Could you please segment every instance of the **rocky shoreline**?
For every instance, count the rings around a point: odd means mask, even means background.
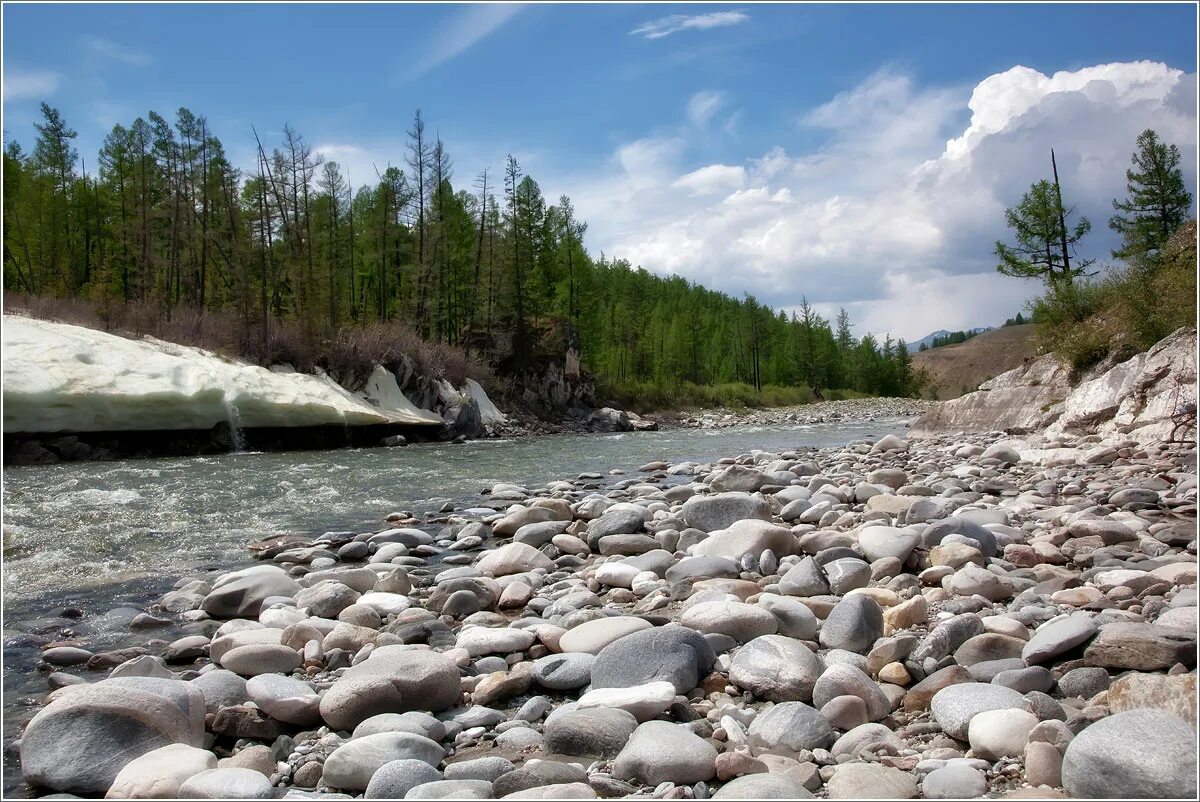
[[[936,408],[936,402],[909,398],[872,397],[780,407],[729,409],[725,408],[654,412],[643,415],[610,407],[588,410],[571,410],[560,419],[552,421],[518,413],[509,413],[509,422],[494,429],[491,435],[499,437],[515,437],[545,434],[693,429],[723,429],[738,426],[773,425],[800,425],[915,417]]]
[[[449,505],[432,520],[396,513],[372,532],[275,539],[251,546],[258,563],[214,577],[188,579],[124,624],[145,637],[143,647],[101,653],[68,635],[46,645],[40,656],[51,692],[17,744],[24,778],[38,790],[115,798],[718,798],[1178,797],[1196,796],[1196,450],[1192,447],[1067,435],[1010,440],[995,432],[854,442],[839,448],[733,455],[713,463],[648,463],[633,477],[606,468],[538,486],[495,485],[473,505]],[[844,414],[852,402],[748,413],[756,423],[803,421],[785,416]],[[724,415],[698,415],[692,425],[723,425]]]

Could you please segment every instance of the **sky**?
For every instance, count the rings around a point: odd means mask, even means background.
[[[270,143],[289,122],[325,157],[348,169],[356,186],[404,157],[405,134],[418,107],[453,159],[455,186],[467,187],[485,166],[498,178],[511,152],[552,201],[565,192],[588,224],[587,249],[788,310],[806,299],[829,318],[845,306],[859,332],[916,339],[933,330],[999,325],[1037,291],[1037,285],[995,273],[994,241],[1007,238],[1003,214],[1035,180],[1048,177],[1053,146],[1066,201],[1094,223],[1079,255],[1104,261],[1116,240],[1106,226],[1138,133],[1149,126],[1181,149],[1188,188],[1196,190],[1197,12],[1193,4],[929,5],[556,5],[6,4],[3,9],[3,105],[5,137],[31,148],[40,101],[56,106],[79,133],[78,148],[90,172],[106,131],[153,110],[169,118],[180,105],[204,115],[236,164],[254,166],[252,123]]]

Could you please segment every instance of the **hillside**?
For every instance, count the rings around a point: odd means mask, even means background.
[[[930,333],[918,340],[907,343],[907,349],[909,353],[917,353],[923,344],[927,348],[933,348],[935,340],[941,337],[945,337],[953,333],[945,329],[940,329]],[[977,327],[966,331],[966,334],[973,336],[989,331],[993,330],[993,327]]]
[[[1035,355],[1034,325],[1027,324],[1000,328],[978,335],[963,343],[945,346],[913,354],[913,367],[926,370],[930,376],[932,387],[936,388],[936,399],[943,400],[958,397],[977,388],[980,383],[1021,365],[1026,358]]]

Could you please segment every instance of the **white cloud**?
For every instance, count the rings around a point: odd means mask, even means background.
[[[698,127],[702,127],[713,117],[723,104],[725,98],[724,93],[713,90],[703,90],[692,95],[687,106],[687,117],[692,124]]]
[[[456,12],[433,37],[407,75],[409,79],[417,77],[461,54],[502,26],[523,9],[524,5],[490,3],[465,7]]]
[[[677,135],[648,137],[620,146],[605,170],[557,177],[589,224],[589,246],[662,273],[672,272],[737,295],[747,290],[774,307],[791,308],[805,295],[827,313],[845,304],[862,332],[868,329],[914,339],[933,329],[994,325],[1015,313],[1037,287],[995,274],[994,241],[1007,238],[1003,214],[1033,182],[1049,174],[1049,149],[1054,146],[1067,200],[1092,219],[1093,229],[1082,251],[1103,260],[1115,242],[1106,225],[1113,198],[1125,195],[1125,171],[1138,133],[1149,126],[1180,147],[1189,188],[1195,190],[1196,77],[1154,62],[1103,65],[1046,76],[1021,66],[990,76],[974,87],[920,87],[904,74],[885,69],[798,118],[799,125],[825,138],[814,151],[795,155],[778,146],[741,164],[695,164],[688,156],[705,148],[704,132],[684,125]]]
[[[43,99],[54,93],[60,84],[62,76],[55,72],[47,70],[26,70],[9,67],[3,70],[2,94],[4,102],[32,99]]]
[[[746,169],[742,166],[715,164],[706,166],[680,177],[673,182],[672,187],[687,189],[692,195],[709,194],[724,191],[741,189],[746,184]]]
[[[749,20],[749,16],[742,11],[723,11],[694,15],[671,15],[645,23],[630,31],[630,35],[639,35],[646,39],[660,39],[685,30],[704,30],[735,25]]]
[[[136,67],[146,67],[151,65],[153,61],[152,57],[145,52],[96,35],[89,35],[84,37],[84,45],[90,53],[110,60]]]

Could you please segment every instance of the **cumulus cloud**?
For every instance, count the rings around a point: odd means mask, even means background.
[[[704,30],[735,25],[748,21],[750,16],[740,11],[723,11],[694,15],[671,15],[652,21],[644,23],[630,31],[630,35],[636,35],[651,40],[663,38],[682,31],[691,30]]]
[[[620,146],[601,175],[573,176],[561,181],[590,225],[589,245],[659,272],[673,272],[738,295],[747,290],[774,307],[793,308],[803,295],[828,314],[844,304],[863,328],[913,339],[932,329],[997,324],[1016,312],[1037,287],[994,273],[993,242],[1007,238],[1003,214],[1034,181],[1049,176],[1049,148],[1054,147],[1067,200],[1094,221],[1083,251],[1102,260],[1116,241],[1106,227],[1112,198],[1124,196],[1126,168],[1138,133],[1149,126],[1180,147],[1189,187],[1194,189],[1196,134],[1196,77],[1156,62],[1107,64],[1046,75],[1019,65],[970,87],[920,87],[906,74],[885,69],[797,118],[797,125],[823,140],[812,152],[794,153],[779,145],[740,164],[694,164],[687,157],[703,146],[703,132],[683,125],[678,135],[648,137]]]
[[[5,102],[33,99],[42,99],[54,93],[58,89],[62,76],[55,72],[47,70],[28,70],[10,67],[5,69],[3,75],[2,94]]]

